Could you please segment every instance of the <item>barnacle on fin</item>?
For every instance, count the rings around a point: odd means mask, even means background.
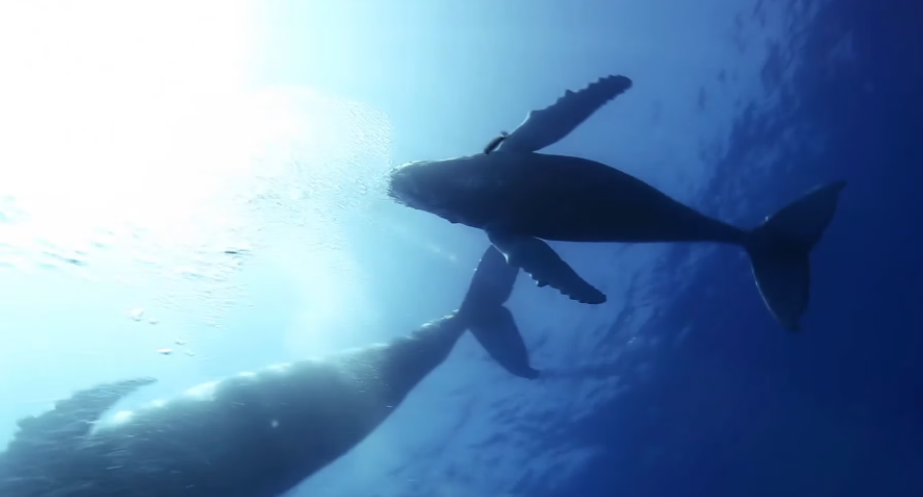
[[[510,134],[504,131],[500,135],[491,140],[486,146],[483,151],[485,155],[489,154],[495,150]]]

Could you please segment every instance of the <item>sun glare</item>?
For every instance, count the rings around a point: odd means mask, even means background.
[[[292,231],[325,239],[312,241],[316,250],[342,251],[337,226],[341,213],[367,201],[361,194],[344,194],[344,188],[364,189],[387,153],[382,133],[387,121],[353,105],[323,96],[302,88],[272,89],[253,87],[257,4],[243,0],[163,0],[156,2],[37,0],[26,2],[0,2],[0,234],[0,263],[29,271],[36,264],[34,254],[52,252],[63,267],[88,265],[97,272],[116,258],[112,254],[87,262],[103,245],[122,249],[121,262],[140,268],[153,259],[160,273],[212,281],[236,267],[232,255],[253,247],[255,232],[267,237],[264,225],[275,223],[279,240],[294,239]],[[329,284],[313,273],[307,294],[333,299]],[[202,261],[202,250],[221,259],[210,266]],[[217,299],[212,287],[201,292]]]
[[[39,223],[55,223],[54,230],[87,228],[86,223],[100,222],[108,226],[132,219],[182,237],[183,218],[219,186],[215,180],[245,166],[252,140],[239,114],[244,111],[251,31],[247,20],[247,4],[236,0],[137,2],[111,1],[75,1],[4,2],[0,7],[0,60],[5,61],[0,86],[0,137],[0,187]]]

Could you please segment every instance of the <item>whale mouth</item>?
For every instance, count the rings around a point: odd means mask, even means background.
[[[479,204],[480,192],[476,181],[471,181],[478,178],[469,173],[468,162],[463,158],[432,161],[421,161],[405,163],[392,169],[388,174],[389,178],[387,192],[388,196],[397,203],[438,216],[452,223],[462,222],[468,217],[466,213]]]
[[[406,169],[407,164],[393,168],[388,175],[388,180],[387,195],[393,200],[401,204],[409,205],[414,192],[416,191],[415,182]]]
[[[425,178],[433,174],[422,174],[425,170],[430,161],[417,161],[403,164],[392,169],[389,173],[389,179],[387,193],[390,198],[398,203],[417,209],[426,210],[436,207],[436,196],[426,183]]]

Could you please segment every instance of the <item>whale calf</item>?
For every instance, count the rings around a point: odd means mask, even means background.
[[[520,377],[535,378],[539,373],[529,365],[528,355],[512,315],[503,305],[511,293],[518,270],[508,264],[492,246],[482,257],[460,309],[392,342],[349,351],[325,359],[300,361],[201,385],[182,395],[135,410],[116,414],[111,422],[98,421],[118,400],[155,380],[144,378],[97,386],[58,402],[52,411],[19,421],[20,429],[0,457],[0,495],[8,497],[277,497],[350,450],[387,418],[418,383],[446,359],[459,337],[468,329],[503,368]]]
[[[485,230],[491,242],[509,262],[529,274],[541,286],[551,286],[572,299],[589,304],[605,303],[607,296],[583,279],[543,240],[583,242],[717,242],[742,246],[750,256],[752,271],[764,303],[784,328],[795,332],[809,301],[810,273],[809,254],[830,223],[845,182],[837,181],[818,187],[771,216],[755,229],[741,229],[707,216],[675,200],[641,180],[609,166],[588,159],[536,152],[565,137],[606,103],[631,88],[633,82],[625,76],[607,76],[577,92],[570,91],[548,108],[531,112],[515,131],[492,140],[480,154],[451,159],[409,162],[389,171],[388,195],[397,202],[458,223]]]

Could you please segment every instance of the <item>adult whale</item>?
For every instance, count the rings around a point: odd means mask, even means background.
[[[459,310],[389,343],[358,349],[320,360],[307,360],[204,384],[174,399],[115,416],[112,422],[93,425],[119,399],[154,380],[144,378],[94,387],[57,403],[53,411],[20,421],[20,430],[0,458],[0,495],[12,497],[277,497],[354,447],[379,425],[423,378],[444,361],[466,328],[513,375],[535,379],[539,373],[530,367],[527,352],[512,316],[503,305],[511,293],[518,270],[508,265],[498,252],[490,247],[482,258]]]
[[[465,157],[403,164],[390,171],[389,195],[399,203],[437,215],[449,221],[483,229],[509,262],[531,275],[542,286],[549,285],[572,299],[591,304],[605,303],[605,295],[584,280],[542,240],[586,242],[717,242],[742,246],[750,256],[753,274],[766,306],[786,329],[795,331],[809,301],[810,273],[809,254],[830,223],[844,182],[834,182],[815,189],[771,216],[753,230],[740,229],[697,212],[631,175],[597,162],[577,157],[537,153],[541,149],[561,140],[606,103],[633,86],[630,78],[610,75],[577,92],[569,91],[550,107],[530,113],[517,129],[492,141],[482,153]]]

